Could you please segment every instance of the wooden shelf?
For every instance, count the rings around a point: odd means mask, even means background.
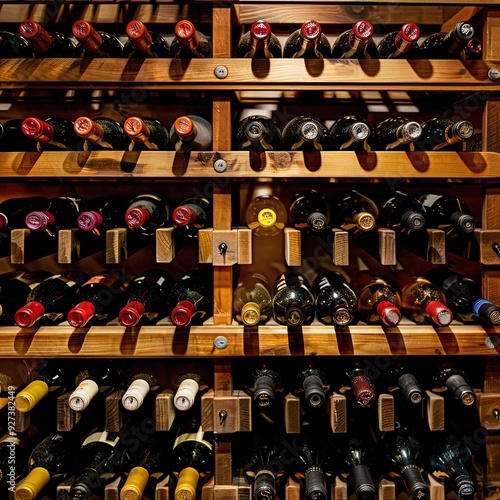
[[[260,177],[273,178],[311,177],[320,178],[392,178],[396,177],[429,178],[454,178],[483,179],[500,177],[500,153],[410,152],[374,152],[368,153],[344,152],[269,152],[255,155],[248,152],[192,152],[148,151],[142,152],[96,151],[88,152],[0,153],[0,178],[14,177],[19,178],[109,178],[170,178],[174,179],[193,178],[256,178]],[[228,167],[225,172],[217,173],[212,165],[219,159],[223,159]]]
[[[500,354],[500,346],[495,347],[500,335],[500,327],[484,328],[478,325],[459,325],[438,329],[428,326],[407,325],[384,329],[379,326],[356,326],[340,329],[317,324],[294,330],[275,325],[249,329],[236,325],[229,326],[209,325],[180,329],[168,325],[127,329],[119,326],[96,327],[77,329],[65,326],[22,329],[15,327],[0,327],[0,358],[21,357],[31,358],[74,357],[108,358],[113,357],[214,357],[271,356],[302,356],[375,355],[380,356],[403,355],[483,355],[487,356]],[[220,349],[215,347],[214,340],[222,336],[227,340],[227,347]]]
[[[488,76],[489,68],[500,68],[500,61],[486,60],[377,60],[341,60],[337,59],[315,60],[292,59],[254,60],[231,58],[216,58],[212,59],[46,59],[0,59],[1,89],[66,88],[76,86],[80,88],[119,89],[134,88],[198,90],[283,90],[284,86],[298,90],[400,90],[427,90],[494,91],[500,89],[500,80],[491,81]],[[215,69],[222,66],[227,69],[227,77],[221,79],[216,76]]]

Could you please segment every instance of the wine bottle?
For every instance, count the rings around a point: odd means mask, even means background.
[[[17,325],[23,328],[31,327],[45,315],[52,323],[62,320],[72,304],[75,287],[85,279],[86,275],[79,271],[70,271],[58,275],[54,275],[44,280],[40,283],[33,287],[26,300],[26,305],[17,310],[14,317]]]
[[[44,120],[34,117],[27,117],[22,123],[22,131],[26,137],[36,141],[38,151],[57,151],[66,150],[70,151],[83,150],[83,143],[73,129],[74,125],[73,122],[64,118],[55,117]]]
[[[33,49],[26,38],[18,34],[16,34],[6,31],[0,31],[0,59],[15,58],[33,58],[34,54]]]
[[[482,60],[482,43],[481,39],[475,37],[470,39],[467,44],[465,48],[465,58],[469,60]]]
[[[124,123],[123,127],[125,132],[132,142],[130,148],[136,150],[167,150],[171,149],[169,139],[169,130],[158,120],[149,118],[129,117]]]
[[[237,57],[242,58],[250,58],[261,59],[278,58],[282,58],[282,49],[280,41],[272,32],[270,24],[262,20],[258,20],[251,25],[249,31],[245,32],[238,43],[237,52]]]
[[[177,326],[186,326],[192,324],[201,324],[213,315],[213,278],[211,273],[206,270],[198,269],[193,269],[182,276],[179,281],[175,283],[171,293],[172,300],[175,305],[170,315],[173,324]]]
[[[153,268],[143,272],[131,282],[127,289],[128,299],[128,303],[119,311],[118,318],[121,325],[130,327],[138,324],[144,315],[150,321],[169,315],[172,307],[170,298],[174,282],[172,278],[167,272],[157,268]]]
[[[401,319],[402,315],[400,310],[401,302],[400,296],[397,292],[391,285],[381,278],[372,275],[369,270],[364,269],[356,272],[351,278],[350,285],[358,298],[358,310],[360,318],[368,324],[380,322],[385,325],[392,326],[397,325]]]
[[[23,133],[22,124],[24,120],[20,119],[11,119],[0,124],[0,152],[16,151],[21,152],[32,152],[37,151],[37,143]]]
[[[466,120],[455,121],[445,118],[439,118],[435,117],[422,123],[422,132],[421,137],[417,140],[412,142],[411,146],[413,150],[426,151],[448,150],[455,151],[462,151],[464,142],[471,138],[474,132],[473,124]]]
[[[384,437],[385,451],[385,462],[388,472],[391,477],[398,477],[402,479],[412,499],[417,500],[426,500],[430,495],[428,487],[421,474],[423,457],[423,451],[420,443],[410,430],[401,425],[397,420],[395,431],[390,433],[386,433]]]
[[[328,203],[321,194],[314,190],[302,190],[295,194],[293,198],[288,212],[291,225],[297,229],[302,230],[307,233],[318,233],[326,229],[330,218],[330,211]]]
[[[204,229],[211,226],[212,222],[212,206],[208,199],[204,198],[190,198],[181,202],[172,212],[172,219],[176,234],[182,237],[197,237],[199,229]]]
[[[252,396],[254,404],[258,406],[259,410],[265,410],[273,406],[278,395],[284,391],[284,386],[280,373],[271,367],[266,362],[254,368],[249,370],[250,375],[249,375],[244,383],[245,390]]]
[[[461,321],[468,323],[473,322],[476,317],[491,325],[496,325],[500,324],[500,308],[482,297],[480,285],[475,281],[448,269],[440,266],[433,269],[425,273],[425,277],[441,289],[445,296],[446,300],[446,304],[452,311],[455,317]]]
[[[401,392],[405,400],[413,405],[419,405],[425,398],[425,394],[416,377],[410,372],[406,363],[397,363],[388,370],[387,375],[389,390],[391,392],[391,387],[397,387]]]
[[[33,211],[45,209],[49,203],[46,197],[39,196],[34,196],[30,197],[23,197],[6,199],[0,203],[0,231],[4,231],[4,230],[24,227],[26,216]]]
[[[272,299],[269,290],[269,284],[265,277],[257,273],[252,273],[251,276],[240,278],[233,295],[233,311],[234,317],[238,323],[249,326],[253,326],[265,324],[272,317]]]
[[[319,59],[331,57],[331,46],[326,36],[322,31],[320,23],[314,20],[308,20],[297,30],[292,33],[288,38],[285,43],[283,51],[283,57],[288,58],[294,58]]]
[[[287,122],[282,132],[282,146],[284,150],[320,151],[329,149],[329,140],[327,127],[323,124],[319,118],[309,115],[299,115]]]
[[[277,280],[273,292],[273,317],[277,323],[283,325],[296,326],[307,325],[313,322],[314,316],[314,297],[311,291],[309,282],[303,274],[292,270],[288,270],[281,274]]]
[[[152,194],[144,194],[136,197],[130,201],[125,216],[125,221],[128,227],[136,233],[145,236],[153,236],[158,228],[165,227],[170,217],[170,211],[167,202],[162,197]]]
[[[75,22],[72,27],[72,33],[80,42],[84,49],[84,58],[119,58],[123,57],[123,45],[119,39],[114,35],[103,31],[96,31],[94,27],[87,21],[80,19]]]
[[[93,399],[99,394],[104,395],[112,391],[117,386],[117,375],[115,367],[110,364],[105,365],[102,363],[94,363],[89,366],[81,370],[75,377],[75,384],[76,388],[71,394],[68,400],[68,404],[71,409],[75,411],[80,412],[87,408]]]
[[[204,432],[201,426],[196,419],[190,419],[185,424],[180,426],[172,449],[169,467],[177,482],[175,487],[174,496],[174,500],[195,500],[197,497],[197,488],[200,483],[208,480],[213,474],[214,463],[212,438],[209,434]]]
[[[462,405],[467,406],[473,405],[476,400],[475,392],[470,386],[467,381],[468,377],[464,371],[456,367],[451,363],[447,363],[446,362],[438,365],[432,377],[433,391],[438,393],[447,392],[458,402]]]
[[[142,406],[151,389],[159,384],[156,377],[147,373],[134,373],[128,380],[128,386],[121,399],[123,407],[129,411],[136,411]]]
[[[379,216],[379,212],[376,204],[370,198],[355,190],[341,192],[334,197],[333,204],[335,208],[334,212],[336,216],[334,222],[341,228],[348,231],[352,231],[356,233],[371,231],[374,227]]]
[[[314,281],[312,287],[315,298],[316,313],[318,320],[327,325],[333,324],[340,326],[345,326],[357,322],[357,298],[355,293],[345,280],[339,273],[332,271],[324,271],[317,276]]]
[[[123,221],[128,205],[128,199],[119,195],[109,195],[94,198],[88,201],[86,208],[78,214],[77,223],[78,228],[83,231],[91,231],[98,235],[104,235],[106,230],[118,227],[123,225]]]
[[[105,117],[98,117],[93,119],[83,116],[76,119],[74,123],[74,131],[84,142],[83,150],[129,150],[130,140],[125,133],[121,124],[113,119]]]
[[[175,36],[170,47],[170,57],[175,58],[207,58],[211,57],[211,48],[210,43],[205,35],[196,29],[192,22],[188,20],[181,20],[176,25],[174,30]]]
[[[398,236],[406,237],[416,232],[422,231],[426,226],[426,211],[421,201],[400,191],[396,190],[384,199],[379,199],[380,215],[381,224],[395,231]]]
[[[375,127],[372,133],[368,139],[368,143],[372,151],[397,150],[410,150],[410,143],[419,139],[422,133],[422,129],[419,123],[402,117],[392,117],[381,121]]]
[[[28,453],[23,445],[23,441],[19,433],[12,432],[0,436],[0,487],[5,493],[10,488],[15,488],[17,482],[27,471]]]
[[[331,126],[329,130],[329,136],[330,146],[332,150],[340,151],[343,150],[362,151],[366,150],[366,142],[372,131],[372,127],[363,117],[355,115],[348,115],[336,120]]]
[[[377,402],[377,395],[371,380],[371,374],[369,370],[361,366],[356,362],[354,366],[348,365],[344,372],[345,387],[351,390],[352,399],[355,403],[357,408],[367,409],[372,407]]]
[[[78,289],[74,297],[75,304],[67,314],[67,320],[71,326],[76,328],[85,326],[91,324],[102,324],[115,317],[124,305],[127,299],[127,295],[126,290],[131,279],[116,272],[103,272],[92,277],[82,284]]]
[[[64,34],[57,32],[49,32],[42,27],[38,22],[27,19],[20,24],[19,28],[21,35],[25,37],[34,48],[36,57],[57,58],[77,58],[82,57],[83,49],[79,42],[76,42]]]
[[[281,232],[285,226],[287,221],[287,211],[284,205],[277,197],[272,195],[272,191],[270,186],[258,186],[254,192],[255,196],[247,206],[246,215],[246,221],[247,225],[256,236],[275,236]]]
[[[432,323],[438,326],[446,326],[450,324],[453,319],[453,313],[446,305],[446,300],[444,294],[438,288],[425,278],[420,276],[415,276],[402,269],[391,272],[390,281],[399,292],[401,299],[401,310],[407,318],[418,324]]]
[[[470,210],[466,202],[456,196],[436,193],[428,193],[419,198],[426,210],[426,217],[431,227],[442,229],[449,235],[461,233],[466,234],[471,233],[475,230],[476,224],[474,217],[470,214]]]
[[[382,59],[390,58],[409,59],[419,59],[419,48],[418,41],[420,37],[420,30],[416,24],[412,23],[404,24],[399,31],[394,31],[384,36],[377,45],[378,56]]]
[[[177,118],[172,126],[170,130],[170,142],[176,151],[201,151],[210,149],[212,144],[212,126],[206,119],[196,115],[185,115]]]
[[[191,409],[195,403],[197,396],[201,395],[201,393],[206,391],[208,387],[203,381],[200,375],[193,373],[185,373],[178,380],[176,392],[174,396],[174,407],[180,411],[186,411]]]
[[[463,51],[469,40],[473,38],[474,34],[474,28],[472,24],[463,21],[456,24],[448,33],[444,32],[440,32],[430,35],[422,44],[419,51],[420,58],[425,59],[459,59],[464,58]]]
[[[168,44],[164,38],[156,32],[148,30],[146,26],[141,21],[133,20],[127,24],[126,31],[128,39],[124,47],[124,56],[131,58],[168,58],[170,55],[170,49]]]
[[[369,22],[365,20],[361,20],[356,23],[352,29],[345,31],[340,35],[336,39],[332,46],[332,58],[353,59],[367,59],[371,58],[376,59],[379,57],[376,45],[372,37],[374,30],[373,25]]]
[[[315,363],[308,363],[308,365],[301,370],[297,372],[295,379],[296,381],[294,392],[303,398],[307,407],[315,409],[322,407],[326,399],[326,394],[330,388],[330,385],[328,377],[325,371]]]
[[[256,151],[277,150],[281,150],[281,132],[275,123],[271,118],[261,115],[251,115],[244,118],[238,123],[235,134],[236,150]]]

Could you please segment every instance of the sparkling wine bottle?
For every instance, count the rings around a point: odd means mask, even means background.
[[[207,58],[211,57],[211,48],[210,43],[205,35],[196,29],[192,22],[185,20],[181,20],[176,25],[174,30],[175,36],[170,47],[170,57],[175,58]]]
[[[237,51],[237,57],[242,58],[254,58],[258,59],[269,58],[282,58],[282,49],[280,41],[272,32],[270,24],[262,20],[254,22],[251,26],[250,30],[244,33],[238,44]]]
[[[422,128],[417,122],[401,117],[391,117],[382,121],[377,124],[368,140],[369,145],[372,151],[397,150],[410,150],[410,143],[419,139],[422,133]]]
[[[27,39],[35,50],[35,57],[56,58],[78,58],[83,56],[83,48],[79,42],[76,42],[64,34],[57,32],[49,32],[42,27],[38,22],[27,19],[20,24],[19,29],[22,36]]]
[[[255,196],[248,205],[246,212],[246,222],[248,226],[256,236],[275,236],[281,232],[285,226],[287,221],[287,211],[284,205],[277,197],[270,194],[272,191],[268,186],[260,186],[254,192]]]
[[[355,190],[341,192],[335,196],[333,202],[335,217],[334,224],[338,224],[338,227],[348,231],[352,231],[356,233],[370,231],[374,228],[379,215],[378,207],[370,198]]]
[[[235,134],[236,150],[256,151],[277,150],[281,150],[281,132],[275,123],[271,118],[261,115],[251,115],[244,118],[238,123]]]
[[[282,146],[284,150],[320,151],[329,149],[329,140],[327,127],[323,124],[319,118],[309,115],[301,115],[295,117],[286,124],[282,132]]]
[[[145,315],[150,322],[165,316],[169,315],[172,307],[170,296],[174,283],[173,279],[167,272],[157,268],[153,268],[143,272],[131,282],[127,289],[128,295],[128,302],[119,312],[118,317],[120,324],[130,327],[135,326],[140,322],[142,317]]]
[[[422,123],[422,132],[421,137],[417,140],[413,141],[411,146],[413,150],[428,151],[446,150],[455,151],[459,151],[463,150],[464,142],[471,138],[474,132],[473,126],[470,122],[465,120],[455,121],[445,118],[433,118]]]
[[[124,56],[131,58],[166,58],[170,57],[170,49],[168,44],[164,38],[156,32],[148,30],[146,26],[141,21],[133,20],[127,24],[126,31],[128,40],[124,47]]]
[[[289,210],[289,219],[292,226],[307,233],[315,234],[324,231],[328,225],[330,217],[330,211],[328,203],[321,194],[313,189],[300,191],[294,195]]]
[[[36,141],[38,151],[57,151],[66,150],[70,151],[83,150],[83,142],[80,138],[74,131],[74,126],[73,122],[64,118],[53,117],[42,120],[35,117],[27,117],[22,123],[21,127],[23,132],[26,137]]]
[[[266,323],[272,317],[272,301],[269,289],[269,285],[265,277],[257,273],[253,273],[251,276],[245,277],[239,280],[233,295],[233,309],[234,317],[239,324],[250,326],[261,325]]]
[[[366,142],[372,131],[371,125],[362,117],[354,115],[348,115],[336,120],[331,126],[329,130],[330,149],[339,151],[344,150],[362,151],[366,150]]]
[[[170,217],[170,210],[166,201],[159,196],[152,194],[144,194],[136,197],[130,201],[125,216],[125,221],[128,227],[133,231],[144,236],[153,236],[158,228],[165,227]]]
[[[419,49],[418,41],[420,37],[420,30],[416,24],[412,23],[404,24],[399,31],[394,31],[384,36],[377,45],[378,54],[381,59],[391,58],[408,59],[417,59],[419,55],[418,49]]]
[[[212,274],[206,270],[199,269],[195,269],[184,274],[174,286],[171,293],[173,303],[176,304],[173,309],[170,316],[174,325],[179,326],[186,326],[192,324],[201,324],[213,315],[213,279]]]
[[[93,119],[83,116],[76,119],[74,123],[74,131],[84,142],[84,150],[107,150],[111,149],[116,150],[129,150],[130,140],[125,133],[121,124],[115,120],[105,117],[98,117]]]
[[[72,29],[72,33],[80,42],[84,49],[84,57],[89,58],[118,58],[123,57],[123,45],[119,39],[114,35],[103,31],[96,31],[90,23],[84,20],[80,19],[73,24]]]
[[[128,204],[128,199],[119,195],[109,195],[95,198],[88,201],[86,209],[79,213],[76,221],[78,228],[84,231],[91,231],[97,235],[104,235],[106,230],[118,227],[123,225],[123,221]]]
[[[279,324],[293,326],[309,325],[314,318],[314,297],[311,291],[309,282],[305,276],[296,271],[288,270],[279,276],[273,291],[273,317]]]
[[[474,35],[474,26],[468,22],[459,22],[448,33],[444,32],[439,32],[429,36],[421,45],[419,52],[420,58],[425,59],[459,59],[464,58],[464,49],[468,42]]]
[[[33,49],[26,38],[18,34],[16,34],[6,31],[0,31],[0,59],[15,58],[33,58],[34,54]]]
[[[317,21],[311,20],[307,20],[301,27],[290,35],[286,41],[283,51],[283,57],[290,58],[304,58],[308,59],[315,58],[331,58],[331,46],[326,36],[322,31],[321,26]]]
[[[373,25],[365,19],[356,23],[352,29],[346,31],[339,35],[332,46],[332,58],[347,59],[367,59],[371,58],[378,59],[378,54],[377,47],[372,37],[374,30]]]
[[[129,149],[140,150],[167,150],[171,149],[169,138],[169,130],[158,120],[149,118],[129,117],[124,123],[123,127],[125,132],[132,142]]]
[[[0,124],[0,152],[16,151],[23,152],[32,152],[37,151],[37,143],[23,133],[22,125],[23,121],[22,119],[11,119]]]
[[[380,216],[381,224],[393,230],[399,235],[403,237],[409,236],[413,233],[422,231],[426,226],[426,212],[425,208],[419,200],[400,191],[395,191],[385,198],[378,199],[378,203],[380,208]]]
[[[185,115],[177,118],[172,126],[170,130],[170,142],[176,151],[201,151],[210,149],[212,145],[212,126],[206,119],[196,115]]]
[[[317,276],[314,281],[312,287],[314,292],[315,298],[316,313],[318,320],[327,325],[332,324],[340,326],[346,326],[357,321],[357,298],[354,292],[343,277],[339,273],[332,271],[324,271]]]
[[[208,199],[204,198],[190,198],[185,200],[172,211],[172,219],[176,234],[183,237],[197,237],[199,229],[204,229],[211,226],[212,222],[212,206]]]

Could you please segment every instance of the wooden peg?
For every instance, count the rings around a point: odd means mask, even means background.
[[[284,228],[285,244],[285,259],[288,265],[292,267],[295,266],[300,266],[302,262],[301,253],[301,234],[299,230],[292,228]]]
[[[395,231],[385,228],[378,228],[379,244],[379,251],[380,263],[383,265],[396,265],[396,236]]]
[[[81,255],[80,248],[80,242],[77,236],[78,232],[78,229],[61,229],[58,233],[58,264],[70,264],[76,260],[79,260]]]
[[[349,266],[349,243],[348,232],[341,229],[333,228],[332,233],[333,243],[332,254],[333,264],[340,266]]]
[[[156,230],[155,238],[156,248],[156,263],[171,263],[175,256],[175,244],[174,240],[173,235],[174,228],[169,227],[167,228],[160,228]]]
[[[114,228],[106,231],[106,264],[118,264],[128,257],[127,240],[127,228]]]

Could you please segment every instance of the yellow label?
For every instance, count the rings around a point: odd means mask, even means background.
[[[269,227],[275,224],[277,219],[276,213],[271,209],[269,208],[264,208],[259,212],[258,217],[258,221],[261,225],[265,227]]]

